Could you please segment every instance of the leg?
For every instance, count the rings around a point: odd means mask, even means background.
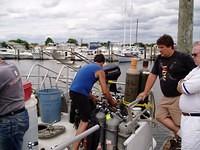
[[[175,136],[176,134],[179,130],[179,126],[176,125],[170,117],[165,117],[167,118],[157,118],[157,120],[170,130],[174,132]]]
[[[156,113],[156,119],[160,122],[166,127],[170,130],[174,132],[175,136],[179,130],[180,126],[180,118],[181,114],[178,104],[179,106],[178,99],[179,101],[179,97],[170,98],[164,97],[161,100],[160,105],[159,103],[158,109]]]
[[[181,97],[177,96],[179,97],[174,97],[173,100],[174,102],[170,105],[169,110],[170,115],[172,122],[173,120],[174,126],[178,127],[178,130],[174,130],[173,130],[175,134],[175,136],[179,136],[179,137],[181,136],[180,133],[179,129],[180,130],[181,113],[181,111],[179,107],[179,98]],[[179,133],[177,132],[179,131]]]
[[[22,112],[12,116],[8,116],[1,118],[0,119],[0,149],[3,150],[20,150],[22,149],[23,139],[24,134],[28,128],[29,124],[28,112],[26,111],[24,111]]]
[[[200,135],[200,117],[183,116],[181,118],[181,126],[182,142],[181,149],[184,150],[199,150],[200,148],[200,137],[199,139]]]
[[[88,122],[85,122],[81,121],[78,128],[76,132],[76,135],[79,135],[80,134],[86,130],[88,126]],[[73,145],[73,150],[78,150],[79,149],[80,141],[76,141],[78,142],[74,142]]]
[[[28,130],[29,126],[29,119],[27,110],[24,110],[26,111],[17,114],[11,117],[13,117],[14,124],[13,122],[12,129],[12,143],[14,147],[15,150],[21,150],[22,148],[23,142],[23,138],[26,131]]]
[[[12,138],[11,138],[12,136],[10,130],[11,132],[11,125],[10,127],[11,121],[9,119],[5,118],[0,118],[0,149],[3,150],[9,150],[14,149],[12,145],[13,145],[12,142]]]
[[[85,129],[86,131],[88,126],[88,122],[91,112],[91,105],[89,100],[88,97],[78,93],[74,92],[70,92],[71,95],[70,95],[72,99],[73,102],[74,100],[74,104],[76,104],[75,108],[78,109],[79,113],[80,120],[81,120],[79,124],[78,128],[76,132],[76,135],[78,135],[85,131]],[[78,141],[73,143],[73,150],[77,150],[79,149],[80,141]]]

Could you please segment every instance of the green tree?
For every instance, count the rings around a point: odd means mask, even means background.
[[[78,45],[78,41],[76,39],[70,38],[67,40],[67,43],[71,43],[77,45]]]
[[[8,42],[13,42],[18,43],[24,45],[26,49],[29,49],[29,43],[27,41],[19,39],[15,40],[11,40]]]
[[[7,47],[8,45],[4,40],[1,44],[2,47]]]
[[[49,43],[53,43],[55,42],[51,39],[53,38],[48,37],[45,42],[45,45],[48,45]]]

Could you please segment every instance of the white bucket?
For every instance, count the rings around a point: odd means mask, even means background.
[[[25,106],[28,112],[29,116],[29,128],[26,132],[23,139],[23,145],[22,149],[25,150],[29,149],[28,148],[28,143],[31,142],[38,142],[38,123],[37,108],[36,103],[37,105],[37,99],[32,95],[30,99],[26,101],[25,102]],[[33,149],[34,150],[38,150],[38,146],[34,146]]]

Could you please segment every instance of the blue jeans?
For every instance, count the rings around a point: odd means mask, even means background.
[[[12,116],[0,117],[0,150],[21,150],[22,148],[23,141],[23,137],[26,131],[29,127],[29,118],[27,110],[24,111],[16,114]]]

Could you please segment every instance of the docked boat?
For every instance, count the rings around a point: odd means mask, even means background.
[[[99,92],[99,86],[95,85],[93,89],[94,93],[99,96],[99,100],[96,107],[96,117],[100,123],[95,125],[90,128],[81,134],[75,137],[75,129],[73,124],[69,123],[69,113],[70,101],[69,97],[67,93],[73,77],[70,77],[70,73],[78,70],[71,65],[69,66],[66,64],[62,66],[58,72],[52,69],[46,67],[39,64],[34,64],[31,68],[27,76],[26,77],[26,81],[31,82],[31,87],[34,89],[36,96],[32,95],[29,100],[26,101],[26,106],[28,110],[30,118],[30,126],[24,138],[24,142],[23,149],[38,149],[53,150],[70,149],[71,145],[74,141],[82,139],[88,137],[92,135],[99,130],[100,134],[96,137],[99,137],[98,148],[105,150],[112,150],[116,149],[125,150],[131,150],[134,148],[138,150],[153,150],[156,146],[156,142],[152,135],[151,122],[152,117],[146,117],[147,119],[140,118],[146,114],[152,111],[147,109],[140,111],[142,110],[135,109],[138,101],[134,101],[134,102],[127,105],[123,105],[123,112],[121,107],[111,108],[104,98]],[[50,99],[55,96],[54,93],[47,93],[42,96],[51,96],[45,100],[49,103],[44,105],[50,110],[41,110],[41,100],[37,93],[44,89],[56,89],[61,91],[62,106],[66,106],[62,111],[58,117],[58,119],[52,118],[56,113],[53,109],[57,104],[55,103],[51,104]],[[54,134],[57,136],[48,135],[51,138],[39,138],[38,133],[38,124],[46,125],[45,133]],[[56,128],[61,126],[65,128],[63,132],[57,135],[53,132],[57,129]],[[119,100],[120,104],[123,104],[122,95],[120,96],[115,94],[112,94]],[[37,100],[39,104],[40,117],[37,116],[38,112],[36,105]],[[50,121],[46,121],[51,118],[52,120]],[[101,122],[104,120],[106,122]],[[102,125],[106,124],[106,126]]]
[[[31,52],[25,51],[20,51],[19,54],[19,58],[22,59],[33,59],[33,56]]]
[[[140,53],[141,52],[137,50],[132,48],[125,48],[127,49],[123,49],[121,50],[119,49],[114,51],[113,53],[117,58],[120,64],[121,63],[130,62],[132,57],[133,58],[141,59]]]
[[[16,54],[15,49],[7,48],[0,47],[0,57],[6,59],[12,59],[16,58]]]

